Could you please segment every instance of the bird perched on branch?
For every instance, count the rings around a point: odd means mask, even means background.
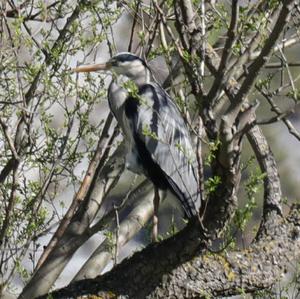
[[[112,57],[107,63],[81,66],[74,69],[75,72],[86,72],[110,70],[114,75],[108,91],[108,100],[110,108],[121,128],[127,145],[126,166],[129,170],[139,174],[143,174],[153,182],[155,191],[154,200],[153,235],[153,239],[157,241],[157,232],[159,197],[159,190],[169,190],[178,198],[187,217],[191,218],[198,215],[200,206],[200,197],[198,187],[198,177],[195,165],[196,159],[190,136],[186,125],[177,107],[170,97],[161,86],[157,84],[149,68],[143,60],[137,56],[130,53],[120,53]]]

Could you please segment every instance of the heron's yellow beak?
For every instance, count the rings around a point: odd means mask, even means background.
[[[86,65],[80,66],[73,69],[72,68],[72,72],[78,72],[76,73],[83,72],[91,72],[103,70],[107,70],[111,68],[111,64],[109,63],[102,63],[104,64],[100,64]]]

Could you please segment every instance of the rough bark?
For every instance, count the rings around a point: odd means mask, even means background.
[[[290,261],[299,258],[300,252],[300,206],[293,206],[289,214],[285,219],[279,215],[273,216],[272,221],[264,223],[264,233],[260,235],[259,239],[247,249],[218,254],[203,250],[201,245],[195,246],[188,246],[197,243],[193,239],[195,232],[195,225],[190,225],[177,235],[158,244],[151,245],[142,251],[135,254],[131,258],[124,261],[108,273],[95,279],[79,281],[65,288],[50,294],[55,298],[77,298],[84,295],[90,295],[101,296],[105,298],[156,298],[200,298],[206,296],[225,296],[238,294],[242,291],[250,292],[271,287],[280,279]],[[188,247],[192,251],[187,251]]]

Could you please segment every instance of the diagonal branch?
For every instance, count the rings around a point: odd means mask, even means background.
[[[89,258],[76,275],[73,281],[77,281],[88,278],[93,278],[100,274],[111,260],[114,253],[112,249],[112,244],[117,244],[118,248],[120,248],[126,244],[129,240],[133,238],[135,234],[139,232],[142,228],[146,224],[153,214],[153,208],[154,210],[153,201],[154,191],[151,183],[147,182],[142,194],[139,191],[139,197],[141,198],[136,205],[132,211],[120,222],[118,230],[118,238],[114,233],[112,237],[108,238],[101,244],[98,247],[93,253],[91,257]],[[135,191],[139,190],[140,191],[141,187],[139,185]]]
[[[227,32],[227,37],[217,72],[213,83],[208,94],[207,95],[205,100],[212,106],[219,95],[220,91],[223,89],[222,87],[224,83],[224,78],[226,70],[226,66],[227,66],[231,51],[236,39],[236,34],[238,19],[239,5],[238,0],[234,0],[232,3],[232,8],[230,25]]]
[[[268,60],[269,56],[281,33],[283,29],[286,25],[288,23],[294,2],[293,0],[284,0],[282,3],[282,7],[276,22],[270,35],[266,41],[259,55],[247,69],[247,75],[233,101],[230,105],[226,113],[233,123],[236,118],[241,108],[246,97],[253,85],[261,69]]]
[[[98,165],[96,173],[97,175],[93,177],[93,182],[86,199],[85,199],[80,207],[72,217],[70,223],[65,230],[61,238],[60,238],[43,264],[33,275],[23,290],[19,298],[34,298],[48,292],[75,252],[81,245],[91,237],[88,230],[89,226],[97,213],[101,202],[110,191],[118,180],[120,175],[123,171],[124,161],[122,153],[124,147],[119,147],[114,153],[108,163],[107,162],[104,166]],[[99,168],[101,168],[101,172],[99,174]]]
[[[278,120],[282,120],[282,121],[286,126],[290,134],[294,136],[299,142],[300,140],[300,134],[287,117],[290,114],[282,112],[280,108],[275,104],[273,99],[271,95],[264,91],[258,86],[256,86],[256,89],[263,95],[270,105],[271,106],[271,110],[276,113],[276,116],[275,116]]]
[[[37,271],[42,265],[56,245],[59,239],[61,238],[70,222],[75,212],[80,204],[86,196],[96,172],[97,168],[103,157],[104,150],[106,149],[109,138],[108,131],[111,125],[113,117],[110,113],[105,124],[95,152],[93,157],[91,160],[82,183],[72,202],[54,234],[51,239],[40,258],[36,266],[35,271]]]
[[[192,259],[186,248],[193,249],[190,245],[193,234],[193,229],[190,225],[177,235],[158,244],[151,245],[142,251],[137,253],[129,259],[124,261],[108,273],[95,279],[76,282],[65,288],[50,294],[54,298],[77,298],[81,296],[108,296],[112,294],[120,299],[126,296],[130,298],[171,298],[176,296],[182,298],[227,296],[240,294],[242,288],[245,293],[261,289],[270,288],[279,279],[291,260],[300,258],[300,206],[293,206],[288,217],[284,220],[280,217],[275,218],[276,225],[265,235],[250,246],[247,250],[233,251],[223,255],[219,254],[211,254],[201,251]]]

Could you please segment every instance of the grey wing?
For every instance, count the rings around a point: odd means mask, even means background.
[[[200,207],[200,197],[198,187],[198,177],[196,167],[196,158],[189,133],[185,123],[178,109],[171,99],[159,85],[155,84],[149,84],[140,89],[140,97],[134,124],[134,128],[138,136],[144,143],[147,150],[151,155],[152,160],[158,165],[165,175],[173,191],[180,201],[188,217],[196,215]]]

